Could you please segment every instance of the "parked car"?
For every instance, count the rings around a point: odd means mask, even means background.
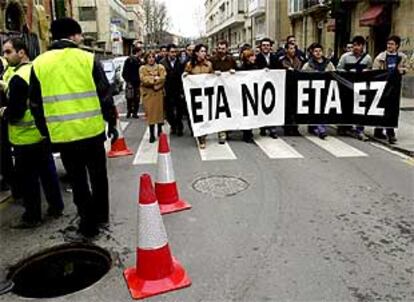
[[[111,86],[113,94],[118,94],[122,89],[121,74],[119,66],[118,69],[112,60],[103,60],[101,62],[107,78]]]
[[[124,65],[125,62],[128,57],[129,56],[122,56],[120,57],[115,57],[113,60],[114,63],[116,68],[119,68],[120,77],[122,89],[124,90],[126,85],[126,84],[122,76],[123,69]]]

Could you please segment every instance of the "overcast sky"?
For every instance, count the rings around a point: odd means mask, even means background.
[[[169,30],[174,34],[178,34],[185,37],[196,37],[200,36],[200,33],[204,32],[204,0],[159,0],[165,3],[167,7],[170,20],[170,26]]]

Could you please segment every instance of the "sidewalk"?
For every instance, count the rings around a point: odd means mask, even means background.
[[[410,156],[414,156],[414,98],[401,98],[399,125],[398,129],[396,131],[398,141],[394,144],[389,144],[387,140],[382,140],[378,139],[373,136],[374,132],[374,128],[370,127],[366,128],[365,132],[371,139],[384,145],[394,150],[399,151],[405,154]]]

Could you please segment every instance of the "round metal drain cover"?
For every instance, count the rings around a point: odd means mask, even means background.
[[[244,179],[232,176],[220,175],[218,176],[213,176],[203,177],[198,179],[194,181],[192,186],[194,190],[203,193],[211,195],[215,197],[226,197],[233,196],[245,190],[249,187],[249,183]]]
[[[110,254],[103,249],[93,245],[81,244],[68,244],[60,246],[51,249],[35,255],[21,262],[11,269],[10,277],[14,283],[12,292],[20,296],[28,298],[51,298],[66,295],[81,290],[90,286],[102,278],[111,268],[112,262]]]

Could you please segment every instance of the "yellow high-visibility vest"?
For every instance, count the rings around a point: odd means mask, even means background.
[[[36,58],[33,62],[33,69],[40,83],[43,102],[43,108],[47,126],[52,143],[64,143],[76,141],[96,136],[104,132],[105,127],[100,104],[92,74],[94,61],[94,55],[77,48],[66,48],[48,51]]]

